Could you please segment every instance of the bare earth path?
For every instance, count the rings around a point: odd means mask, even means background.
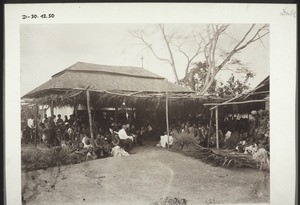
[[[24,199],[27,204],[152,204],[159,201],[163,197],[178,197],[186,199],[189,204],[241,203],[269,203],[269,174],[251,169],[240,169],[230,170],[218,167],[213,167],[198,160],[173,152],[151,146],[152,147],[137,147],[133,150],[137,153],[126,157],[113,157],[91,161],[79,164],[52,168],[22,174],[22,187]]]

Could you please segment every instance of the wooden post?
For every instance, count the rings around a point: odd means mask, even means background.
[[[216,106],[215,113],[216,117],[215,115],[216,119],[216,148],[219,149],[219,142],[218,129],[219,131],[218,126],[218,106]]]
[[[115,123],[117,126],[118,116],[118,107],[115,107]]]
[[[210,139],[209,141],[210,137],[212,124],[213,112],[213,110],[211,110],[210,113],[210,121],[208,134],[208,138],[207,147],[209,147]]]
[[[78,113],[78,104],[74,104],[74,114],[77,119]]]
[[[88,113],[89,119],[89,123],[91,138],[94,138],[93,134],[92,119],[91,113],[90,100],[90,95],[89,90],[86,91],[87,99],[87,103]]]
[[[34,142],[35,148],[37,146],[37,142],[38,132],[38,127],[39,121],[38,123],[39,108],[38,103],[36,103],[36,110],[35,125],[35,135]]]
[[[166,79],[166,122],[167,130],[168,142],[167,146],[169,150],[169,119],[168,104],[168,83]]]

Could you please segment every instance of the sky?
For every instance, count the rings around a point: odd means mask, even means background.
[[[78,62],[83,62],[107,65],[129,66],[142,67],[142,55],[143,57],[143,67],[150,71],[166,78],[172,82],[176,82],[171,67],[168,63],[157,60],[149,50],[145,49],[138,39],[131,36],[130,31],[137,32],[143,31],[146,40],[150,42],[159,56],[164,57],[168,57],[166,50],[166,46],[155,24],[22,24],[20,29],[21,89],[22,96],[48,80],[56,73]],[[241,60],[255,73],[255,77],[250,81],[252,88],[269,75],[269,34],[260,41],[257,41],[236,55],[235,57]],[[232,48],[236,41],[233,39],[240,39],[246,31],[250,28],[251,24],[231,24],[227,30],[225,35],[221,38],[218,45],[222,48],[228,49]],[[203,30],[203,24],[165,24],[166,33],[176,32],[176,34],[183,36],[194,34]],[[181,53],[175,51],[174,56],[179,78],[184,78],[184,68],[186,64],[186,60]],[[219,72],[217,78],[221,81],[225,81],[231,75],[230,71]],[[188,54],[192,54],[195,50],[195,44],[191,43],[187,43],[183,48]],[[201,53],[195,60],[200,62],[204,59]]]

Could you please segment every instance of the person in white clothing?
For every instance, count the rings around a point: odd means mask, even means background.
[[[132,149],[133,143],[133,136],[128,135],[126,131],[126,130],[128,126],[124,125],[122,125],[122,129],[120,131],[119,129],[118,135],[120,139],[120,142],[121,148],[125,148],[123,149],[128,152]]]
[[[127,135],[126,128],[127,130],[127,126],[125,125],[123,125],[121,130],[119,130],[118,135],[121,140],[131,139],[133,142],[133,136],[131,136]]]
[[[27,119],[28,135],[30,136],[27,136],[26,142],[27,144],[29,140],[30,141],[33,143],[33,130],[35,125],[34,122],[33,116],[32,114],[28,120]]]
[[[34,120],[32,114],[29,119],[27,121],[27,126],[32,129],[34,128]]]
[[[172,145],[173,141],[173,137],[169,135],[169,137],[165,131],[164,135],[160,136],[160,143],[159,145],[164,148],[165,148],[169,145]]]
[[[90,142],[90,136],[89,138],[86,134],[82,140],[83,146],[84,144],[83,148],[88,149],[92,147],[92,144]]]

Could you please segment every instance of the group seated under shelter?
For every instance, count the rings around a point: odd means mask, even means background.
[[[93,137],[91,135],[89,124],[87,119],[82,116],[78,117],[71,115],[62,119],[60,114],[58,114],[57,119],[55,115],[48,117],[46,114],[43,119],[40,117],[38,118],[37,143],[42,144],[50,148],[60,146],[68,150],[72,153],[84,156],[85,160],[92,159],[103,158],[111,156],[128,156],[132,151],[134,145],[144,146],[143,140],[152,139],[153,133],[152,127],[147,120],[137,129],[132,123],[124,121],[117,123],[113,119],[109,118],[104,122],[95,122],[92,127]],[[35,121],[30,116],[26,127],[23,131],[23,141],[26,145],[30,142],[34,145],[34,137],[33,133]]]
[[[113,155],[126,155],[132,153],[133,144],[143,146],[145,140],[160,140],[158,146],[165,147],[172,144],[177,135],[184,134],[194,137],[199,146],[215,148],[216,140],[215,125],[209,126],[209,120],[204,114],[197,117],[189,115],[187,118],[172,118],[170,125],[170,132],[168,136],[165,128],[155,127],[147,120],[139,124],[125,121],[117,123],[111,118],[107,118],[105,122],[97,121],[93,124],[93,139],[91,135],[88,120],[83,117],[76,117],[72,115],[68,118],[66,115],[62,120],[61,115],[49,117],[46,114],[43,119],[38,119],[38,127],[37,139],[38,143],[43,143],[49,147],[61,146],[77,152],[83,150],[96,158],[101,158]],[[257,150],[258,148],[262,147],[269,151],[269,114],[268,110],[260,110],[258,111],[253,111],[246,117],[239,114],[234,116],[230,114],[219,121],[219,147],[225,149],[235,149],[239,152],[248,152],[250,147]],[[33,142],[32,132],[30,127],[33,123],[31,117],[28,121],[27,129],[24,133],[24,143]]]
[[[268,153],[270,149],[269,138],[269,111],[260,109],[259,111],[254,110],[246,117],[240,114],[234,115],[230,114],[224,117],[224,119],[219,121],[219,129],[218,131],[219,145],[221,149],[231,149],[241,153],[252,154],[260,148],[264,148]],[[203,147],[216,148],[216,140],[215,125],[209,126],[209,120],[203,116],[199,118],[189,118],[185,120],[174,119],[170,127],[170,135],[168,136],[166,132],[161,135],[160,141],[156,146],[167,147],[168,143],[171,147],[174,140],[175,141],[178,135],[187,135],[194,138],[197,144]]]

